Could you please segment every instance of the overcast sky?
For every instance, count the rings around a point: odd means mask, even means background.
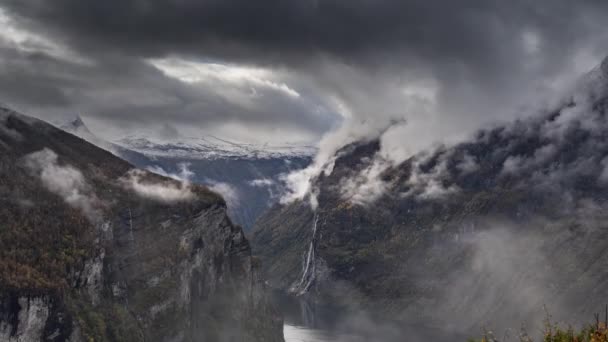
[[[604,0],[465,0],[461,1],[415,0],[73,0],[0,0],[0,101],[31,115],[58,122],[80,114],[98,136],[114,138],[143,129],[161,136],[212,134],[231,139],[277,142],[286,141],[317,141],[321,135],[338,127],[345,120],[374,128],[404,117],[418,134],[435,137],[463,133],[491,121],[512,119],[543,94],[559,88],[595,65],[608,53],[608,2]]]

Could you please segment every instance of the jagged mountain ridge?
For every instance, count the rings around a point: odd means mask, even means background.
[[[600,66],[584,77],[574,94],[553,110],[514,123],[483,130],[467,142],[421,153],[399,164],[385,167],[373,184],[382,191],[377,195],[357,191],[370,188],[369,170],[380,160],[381,143],[377,140],[352,144],[339,151],[331,175],[321,174],[313,183],[318,194],[317,269],[309,294],[343,306],[369,309],[382,317],[469,332],[491,327],[518,328],[522,323],[535,324],[545,319],[544,304],[555,319],[586,320],[598,309],[597,301],[608,296],[608,228],[605,223],[608,183],[608,62],[607,58]],[[259,220],[252,237],[253,252],[262,258],[266,277],[275,286],[288,291],[302,280],[303,265],[313,234],[314,214],[305,200],[284,206],[276,206]]]
[[[224,197],[228,199],[228,211],[234,222],[242,226],[246,231],[250,230],[257,218],[275,202],[282,191],[281,176],[294,170],[306,167],[310,163],[315,148],[300,145],[270,146],[234,143],[213,137],[204,137],[170,142],[164,141],[156,141],[146,136],[133,136],[110,143],[99,138],[89,130],[81,117],[77,118],[59,127],[115,154],[141,168],[156,171],[160,170],[172,174],[179,174],[181,165],[185,164],[193,174],[191,181],[209,186],[221,192]]]
[[[0,341],[200,341],[282,341],[282,323],[279,316],[267,302],[265,292],[253,268],[249,244],[240,228],[233,225],[226,215],[226,203],[220,196],[201,186],[185,187],[177,181],[133,168],[130,164],[79,138],[39,121],[2,108],[0,112],[0,269]]]

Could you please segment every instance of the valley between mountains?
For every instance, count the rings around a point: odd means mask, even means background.
[[[547,320],[581,326],[602,309],[608,294],[608,59],[580,79],[575,89],[553,107],[517,121],[484,128],[462,142],[430,148],[396,163],[386,157],[383,138],[376,136],[343,145],[313,173],[318,161],[309,149],[293,147],[256,153],[257,147],[228,144],[232,149],[209,144],[211,137],[193,142],[151,142],[141,138],[106,143],[93,135],[80,118],[59,128],[3,107],[0,115],[0,341],[284,341],[285,337],[314,341],[462,341],[486,331],[526,331],[534,336]],[[310,175],[308,192],[287,202],[282,195],[288,190],[288,175],[300,172]]]

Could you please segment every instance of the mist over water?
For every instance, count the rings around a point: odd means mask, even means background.
[[[274,293],[275,302],[281,310],[285,320],[283,333],[286,342],[400,342],[407,341],[411,342],[426,341],[443,342],[466,341],[468,337],[453,331],[445,331],[436,327],[429,327],[382,319],[366,311],[345,309],[317,299],[313,294],[298,296],[280,294]]]
[[[324,342],[347,341],[351,341],[355,342],[360,341],[366,341],[363,337],[354,335],[342,334],[338,334],[323,330],[300,326],[285,324],[284,329],[285,342]]]
[[[577,277],[577,265],[592,262],[599,268],[606,256],[590,251],[601,250],[606,233],[593,228],[598,226],[599,218],[587,213],[585,226],[575,231],[566,231],[558,224],[539,221],[534,223],[514,225],[495,221],[477,224],[479,231],[462,232],[454,239],[437,243],[429,252],[437,264],[425,264],[423,270],[409,274],[422,284],[440,278],[444,286],[438,286],[435,305],[405,307],[401,317],[380,317],[369,311],[333,306],[319,298],[312,292],[299,296],[285,296],[278,302],[285,319],[284,333],[286,341],[371,341],[375,342],[418,341],[453,342],[481,336],[486,328],[501,336],[508,335],[514,341],[522,330],[536,339],[542,331],[545,320],[577,327],[594,317],[586,308],[599,311],[603,307],[593,303],[589,296],[577,290],[577,286],[585,288],[602,282],[592,277]],[[466,255],[468,262],[452,264],[449,260],[456,260],[458,255]],[[576,287],[563,287],[569,279],[579,279]],[[437,273],[433,270],[443,270],[450,265],[450,271]],[[579,250],[589,250],[590,254],[580,255]],[[581,313],[573,317],[570,312]]]

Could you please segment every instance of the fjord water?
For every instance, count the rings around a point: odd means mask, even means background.
[[[350,341],[356,342],[365,340],[358,335],[346,333],[343,329],[337,328],[336,319],[344,315],[339,311],[320,304],[315,299],[308,295],[300,296],[293,296],[280,293],[275,293],[275,301],[283,313],[285,321],[283,331],[286,342],[327,342]]]
[[[354,335],[335,333],[326,330],[318,329],[302,326],[298,326],[285,323],[284,328],[284,336],[286,342],[329,342],[352,341],[352,342],[365,341],[362,337]]]
[[[316,330],[305,327],[301,327],[292,325],[286,323],[283,330],[285,339],[286,342],[306,342],[327,341],[331,341],[331,336],[328,335],[327,332],[321,331]]]
[[[405,342],[417,342],[428,341],[443,342],[466,341],[467,337],[461,334],[448,333],[433,329],[421,329],[412,327],[404,326],[400,328],[383,326],[378,327],[377,331],[355,332],[350,332],[341,330],[335,331],[330,329],[309,327],[295,324],[286,321],[284,325],[284,337],[286,342]]]
[[[360,311],[356,312],[337,308],[315,299],[313,295],[294,296],[281,294],[275,294],[275,302],[283,313],[285,321],[283,330],[285,342],[411,342],[428,341],[443,342],[466,341],[468,337],[458,333],[445,331],[436,327],[431,327],[415,325],[399,322],[376,319],[373,315]]]

